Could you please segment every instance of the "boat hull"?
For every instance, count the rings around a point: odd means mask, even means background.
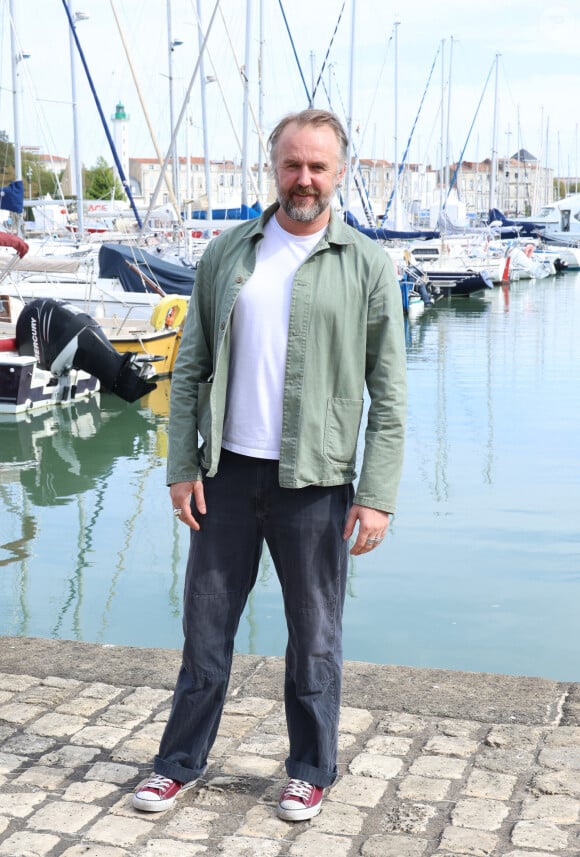
[[[92,396],[100,389],[99,381],[93,376],[81,370],[73,369],[58,377],[46,370],[40,369],[34,357],[20,355],[9,351],[0,353],[0,413],[18,413],[40,408],[65,404]]]
[[[144,332],[133,332],[129,335],[117,334],[102,326],[109,340],[117,352],[121,354],[130,353],[135,354],[137,358],[152,363],[157,378],[172,375],[181,337],[181,331],[176,329],[165,329],[160,331]]]
[[[435,297],[468,297],[493,288],[493,283],[491,279],[484,271],[469,273],[448,272],[439,270],[426,269],[425,273],[427,276]]]

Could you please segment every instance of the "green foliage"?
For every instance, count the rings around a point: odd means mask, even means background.
[[[580,186],[578,182],[574,181],[565,181],[554,179],[554,199],[558,200],[570,195],[575,194],[580,192]]]
[[[51,171],[46,169],[44,165],[37,156],[30,152],[23,151],[21,165],[25,192],[25,196],[33,198],[46,195],[47,193],[56,198],[60,196],[59,182],[63,180],[63,173],[57,176]],[[15,179],[15,153],[13,143],[9,142],[6,131],[0,131],[0,186],[7,184]]]
[[[103,157],[99,157],[95,166],[89,169],[85,170],[85,191],[84,196],[88,199],[109,199],[113,198],[117,200],[126,199],[121,185],[114,175],[113,167],[109,167],[106,161]]]
[[[14,178],[14,145],[8,141],[8,137],[6,131],[0,131],[0,176],[8,176],[8,182]]]
[[[57,199],[61,197],[61,189],[60,185],[64,176],[64,170],[57,174],[52,171],[45,168],[34,155],[27,153],[22,156],[22,174],[25,191],[25,196],[33,199],[44,196],[48,194]]]

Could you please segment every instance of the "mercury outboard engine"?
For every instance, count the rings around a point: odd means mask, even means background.
[[[78,310],[70,304],[52,299],[36,299],[26,304],[19,315],[16,326],[16,341],[19,355],[34,356],[40,368],[59,376],[72,368],[82,370],[97,377],[103,386],[126,401],[133,402],[155,389],[156,384],[144,376],[148,366],[136,362],[133,353],[119,354],[111,344],[101,328],[93,317]]]

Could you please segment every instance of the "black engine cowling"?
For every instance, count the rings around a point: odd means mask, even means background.
[[[47,370],[58,376],[73,368],[82,370],[97,377],[103,386],[126,401],[133,402],[155,389],[156,384],[144,376],[144,367],[136,362],[134,354],[118,354],[95,319],[70,304],[52,299],[36,299],[26,304],[19,315],[16,326],[16,341],[20,355],[34,356],[40,368]]]

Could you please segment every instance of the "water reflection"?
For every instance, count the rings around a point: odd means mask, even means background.
[[[444,300],[406,324],[410,392],[406,455],[397,516],[381,549],[350,567],[345,618],[345,655],[347,659],[498,672],[520,672],[576,680],[580,677],[580,639],[577,634],[577,604],[580,597],[580,553],[576,510],[580,504],[580,459],[578,449],[580,362],[580,273],[542,283],[520,282],[473,300]],[[181,597],[189,534],[172,516],[165,483],[167,407],[169,384],[132,406],[110,396],[20,418],[0,419],[0,633],[69,638],[131,645],[180,647],[181,643]],[[236,644],[238,652],[282,655],[287,639],[277,576],[265,550],[257,584],[242,620]]]
[[[2,415],[0,422],[0,502],[4,508],[1,518],[0,566],[11,571],[0,580],[0,585],[17,592],[21,610],[1,615],[3,633],[38,633],[34,627],[29,627],[30,603],[44,596],[49,601],[50,635],[99,640],[106,639],[129,566],[134,575],[134,560],[142,535],[147,494],[145,487],[151,476],[160,494],[164,484],[161,472],[166,454],[166,430],[169,388],[167,381],[138,403],[128,404],[113,396],[103,395],[69,405],[26,414]],[[170,523],[161,539],[165,548],[171,539],[171,550],[163,550],[163,569],[172,576],[166,591],[171,613],[180,612],[181,589],[179,575],[183,553],[179,539],[170,538],[175,529]],[[85,613],[90,610],[92,630],[87,632]],[[141,576],[148,577],[148,567],[138,569]],[[31,559],[37,572],[31,582]],[[39,563],[44,577],[39,587]]]

